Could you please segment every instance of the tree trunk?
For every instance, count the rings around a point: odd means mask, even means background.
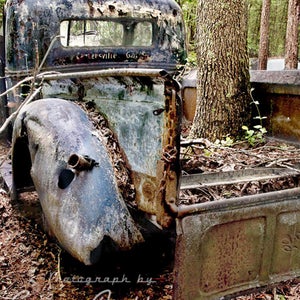
[[[285,69],[297,69],[298,65],[298,30],[300,14],[300,0],[289,0],[288,15],[287,27],[286,32],[286,36],[285,59]]]
[[[270,14],[271,0],[263,0],[260,27],[260,32],[259,53],[259,67],[257,67],[261,70],[266,70],[267,68],[268,57],[269,47],[269,30]]]
[[[241,130],[242,125],[246,125],[249,117],[249,107],[250,99],[249,88],[250,84],[249,75],[249,60],[247,52],[247,9],[245,0],[199,0],[197,11],[198,15],[197,34],[197,54],[198,68],[197,91],[197,99],[196,112],[190,134],[191,138],[203,137],[211,140],[222,139],[227,135],[236,136]]]
[[[288,5],[288,0],[272,0],[271,9],[270,19],[269,38],[269,55],[271,56],[280,57],[284,56],[285,48],[285,36],[287,23]]]

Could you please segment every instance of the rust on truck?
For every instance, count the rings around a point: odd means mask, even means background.
[[[147,230],[134,219],[135,211],[143,213],[143,218],[161,230],[175,228],[175,219],[168,203],[175,203],[178,195],[180,174],[179,159],[180,125],[182,108],[178,83],[174,78],[178,68],[184,65],[186,53],[184,25],[181,9],[175,1],[58,1],[12,1],[5,2],[5,64],[3,70],[5,85],[3,96],[11,114],[21,108],[13,125],[12,142],[12,197],[17,198],[19,193],[32,186],[37,190],[43,210],[45,223],[48,232],[56,237],[61,245],[75,257],[86,264],[94,264],[101,254],[102,242],[109,238],[118,248],[127,250],[144,241],[142,234]],[[76,105],[93,108],[106,125],[97,134],[77,110]],[[126,175],[123,179],[131,192],[122,192],[116,180],[120,175],[120,160],[125,162]],[[79,161],[96,163],[92,167],[79,170],[74,167]],[[120,149],[113,160],[112,147]],[[115,144],[109,148],[107,140],[115,139]],[[78,216],[72,220],[72,214]],[[68,102],[77,104],[69,106]]]
[[[185,34],[183,16],[179,5],[174,0],[74,0],[8,0],[5,4],[3,41],[1,51],[1,75],[0,84],[2,113],[18,113],[12,125],[12,185],[10,189],[12,198],[18,198],[18,194],[30,187],[37,191],[42,207],[47,232],[56,237],[60,245],[81,262],[88,265],[96,263],[106,247],[120,251],[129,250],[149,237],[149,223],[161,232],[176,232],[174,299],[216,299],[300,276],[299,233],[299,188],[260,195],[192,205],[180,205],[179,191],[187,182],[180,170],[180,130],[183,113],[191,121],[194,114],[194,106],[188,113],[189,99],[195,101],[189,90],[193,88],[190,81],[195,79],[195,74],[181,85],[176,79],[178,68],[184,67],[186,56]]]
[[[163,179],[158,173],[165,168],[159,162],[161,157],[169,151],[174,152],[173,148],[178,146],[180,105],[179,97],[172,98],[172,93],[177,93],[178,87],[171,78],[177,67],[185,62],[185,42],[182,15],[179,7],[174,1],[124,1],[120,2],[110,1],[62,1],[45,3],[45,1],[6,1],[6,65],[7,87],[11,87],[22,79],[38,70],[43,76],[38,76],[36,84],[41,84],[40,98],[48,98],[57,97],[73,101],[94,102],[113,128],[126,155],[134,178],[138,205],[140,209],[151,214],[157,214],[157,199],[162,197],[158,191]],[[7,96],[10,107],[21,102],[28,86],[23,85]],[[161,213],[158,217],[162,226],[169,226],[170,220]],[[168,176],[167,182],[174,180],[176,188],[178,171],[174,171],[176,175]],[[168,197],[176,198],[177,191],[173,187],[174,192],[168,191]],[[172,164],[176,163],[179,154],[177,150],[176,158]],[[159,71],[168,71],[171,75],[164,74]],[[105,69],[110,69],[109,73],[102,72]]]
[[[185,55],[185,47],[184,26],[180,7],[173,1],[86,1],[73,1],[63,0],[61,1],[7,1],[5,14],[6,22],[6,67],[10,74],[19,74],[33,69],[43,61],[43,70],[49,69],[53,70],[84,69],[93,69],[97,66],[108,68],[116,66],[154,68],[169,70],[174,70],[175,65],[184,63]]]
[[[226,296],[238,295],[246,291],[250,292],[259,288],[300,276],[300,216],[299,207],[300,199],[300,188],[296,188],[281,191],[216,201],[212,202],[179,207],[178,214],[176,254],[174,270],[175,274],[175,299],[219,299]]]

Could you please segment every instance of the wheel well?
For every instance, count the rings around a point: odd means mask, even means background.
[[[12,171],[13,181],[14,185],[17,190],[32,187],[33,183],[30,172],[32,164],[28,145],[28,141],[27,137],[21,137],[16,139],[13,146],[12,161]]]

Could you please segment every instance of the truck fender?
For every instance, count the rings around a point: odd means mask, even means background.
[[[108,151],[85,113],[77,104],[61,99],[48,98],[34,101],[21,109],[14,123],[12,143],[12,164],[14,189],[18,190],[23,185],[29,184],[31,180],[37,193],[49,231],[53,234],[64,249],[80,261],[87,265],[96,263],[100,257],[104,242],[121,250],[128,250],[138,243],[143,242],[143,237],[136,225],[118,189],[113,166]]]

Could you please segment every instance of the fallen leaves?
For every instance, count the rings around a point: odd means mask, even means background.
[[[273,167],[278,167],[295,170],[299,174],[292,176],[283,176],[280,178],[256,181],[256,180],[232,184],[209,186],[204,186],[193,189],[180,191],[180,204],[191,204],[208,201],[213,201],[226,198],[239,197],[246,195],[251,195],[292,188],[298,186],[300,175],[300,149],[292,145],[271,141],[262,146],[256,148],[230,147],[220,147],[202,140],[195,143],[188,143],[181,149],[182,169],[184,174],[203,173],[217,173],[262,167],[268,168]]]
[[[171,300],[173,287],[172,265],[165,265],[158,262],[158,268],[148,273],[146,266],[141,276],[151,279],[151,284],[136,282],[137,275],[142,269],[135,270],[135,264],[147,264],[152,266],[153,253],[152,248],[138,263],[136,257],[129,258],[125,256],[126,270],[131,283],[115,285],[86,282],[76,282],[65,280],[69,277],[78,276],[95,278],[99,276],[116,276],[114,272],[118,274],[124,274],[124,262],[115,258],[111,261],[107,261],[109,267],[101,269],[99,265],[95,267],[85,267],[73,260],[61,249],[57,243],[46,235],[43,231],[41,213],[37,196],[34,192],[24,193],[18,203],[12,202],[3,188],[0,192],[0,222],[1,226],[0,239],[0,299],[61,300],[77,299],[82,300],[110,299],[115,300]],[[220,149],[207,148],[209,143],[203,144],[185,153],[182,161],[185,172],[193,172],[201,170],[203,172],[218,172],[226,170],[234,170],[253,166],[282,165],[294,167],[300,162],[300,150],[294,147],[269,144],[257,149],[232,149],[228,148]],[[198,201],[199,195],[212,201],[221,197],[231,197],[283,188],[285,186],[289,187],[299,184],[292,178],[286,178],[281,180],[258,182],[249,182],[232,186],[208,188],[203,188],[198,191],[188,191],[186,196],[189,202]],[[283,283],[275,288],[234,298],[236,300],[300,300],[300,280],[295,280]],[[162,262],[166,259],[161,257]]]

